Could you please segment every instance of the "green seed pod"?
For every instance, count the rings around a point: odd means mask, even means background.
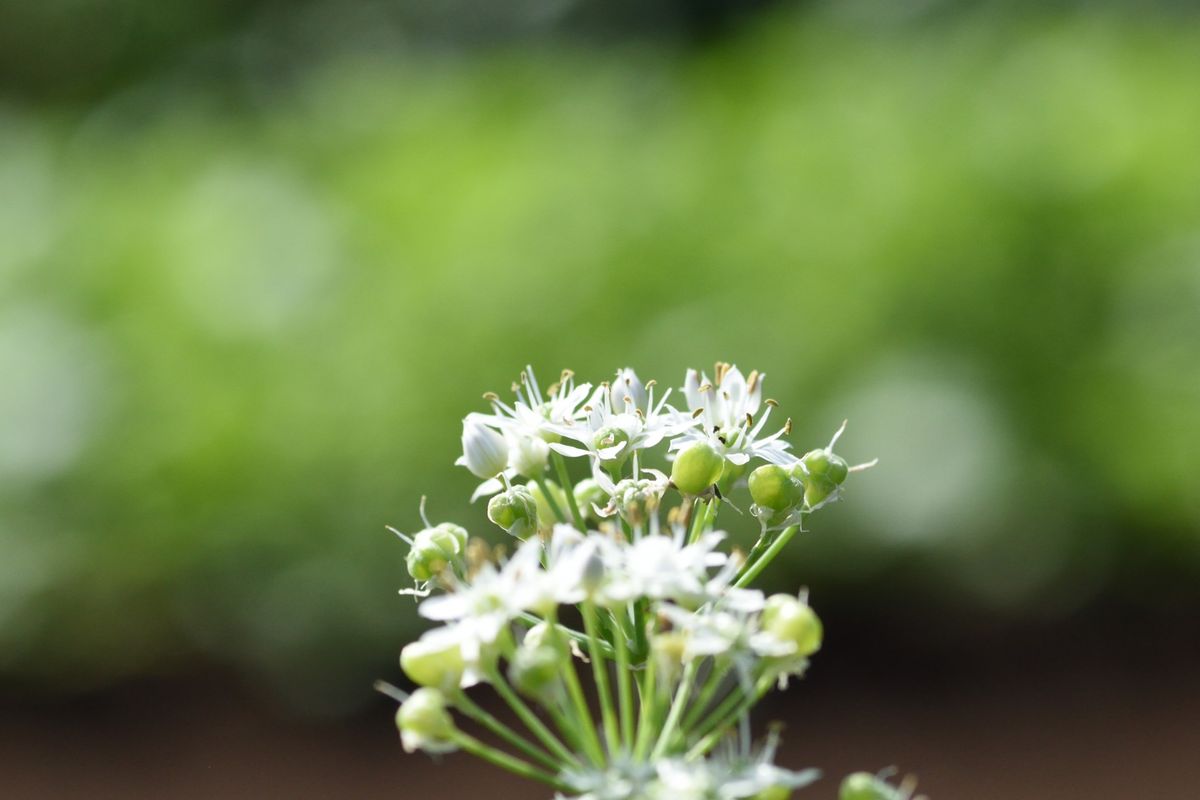
[[[777,594],[768,598],[761,616],[762,629],[782,641],[796,644],[796,656],[807,657],[820,650],[823,636],[823,627],[818,617],[808,604],[791,595]]]
[[[453,563],[460,561],[465,551],[467,536],[466,530],[451,523],[443,523],[437,526],[420,531],[414,537],[412,546],[406,557],[406,565],[410,574],[415,580],[423,582],[431,580]]]
[[[455,642],[438,643],[427,640],[418,640],[405,646],[401,651],[400,664],[407,677],[417,685],[445,690],[449,690],[458,686],[461,680],[465,667],[460,648]]]
[[[849,472],[849,467],[843,459],[827,449],[818,449],[805,454],[801,460],[804,469],[796,468],[796,476],[803,482],[805,489],[804,499],[808,507],[815,508],[832,496],[845,480]]]
[[[410,753],[422,750],[432,753],[448,752],[457,748],[453,740],[456,729],[453,719],[447,709],[444,695],[440,691],[430,688],[420,688],[402,703],[396,714],[396,724],[401,736],[403,748]]]
[[[721,494],[726,496],[731,494],[735,484],[745,475],[749,468],[749,463],[737,465],[730,461],[726,460],[720,477],[716,483]]]
[[[767,464],[754,469],[749,478],[749,490],[756,505],[774,511],[786,511],[798,505],[803,500],[803,488],[793,478],[788,469],[774,464]]]
[[[490,520],[516,538],[525,539],[537,531],[538,519],[538,512],[536,500],[528,488],[524,486],[514,486],[506,491],[492,497],[488,505],[487,513]]]
[[[607,426],[597,431],[593,438],[593,444],[599,451],[615,447],[622,444],[627,444],[630,440],[629,433],[619,426]],[[599,458],[600,463],[611,472],[624,466],[630,455],[630,448],[627,446],[622,448],[615,456],[607,458],[603,457]]]
[[[705,442],[697,442],[679,454],[672,465],[671,480],[679,491],[687,495],[698,495],[709,489],[721,476],[724,466],[724,459],[713,447]]]
[[[899,800],[900,794],[885,782],[866,772],[858,772],[847,776],[843,781],[840,788],[839,800]]]

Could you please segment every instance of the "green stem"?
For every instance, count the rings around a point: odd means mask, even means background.
[[[702,508],[702,501],[698,496],[693,502],[691,513],[691,528],[688,538],[688,544],[692,544],[697,541],[702,530],[704,515]]]
[[[651,760],[657,761],[664,753],[674,736],[681,716],[687,704],[687,700],[694,684],[698,662],[691,660],[684,669],[683,675],[672,702],[669,713],[651,756]]]
[[[546,753],[469,699],[465,693],[460,692],[455,699],[455,706],[467,716],[478,722],[504,740],[548,768],[557,771],[561,766]]]
[[[616,654],[616,661],[622,742],[625,749],[630,750],[633,746],[633,702],[628,645],[628,641],[622,629],[615,632]]]
[[[751,583],[773,560],[786,545],[799,529],[799,525],[792,525],[785,529],[766,550],[757,561],[752,563],[748,562],[746,567],[733,585],[738,588],[743,588]]]
[[[550,618],[550,630],[556,649],[565,654],[567,662],[564,672],[564,678],[570,698],[573,704],[578,723],[581,728],[586,750],[590,758],[596,766],[602,766],[604,762],[603,750],[596,729],[595,723],[588,706],[581,687],[570,650],[562,640],[562,636],[552,614]]]
[[[583,519],[574,496],[574,488],[568,473],[565,460],[559,452],[552,452],[552,458],[554,462],[557,475],[566,497],[573,523],[578,530],[584,531]]]
[[[691,729],[701,718],[704,710],[711,704],[713,697],[723,683],[726,676],[732,667],[732,661],[727,660],[719,666],[715,662],[712,670],[706,679],[700,694],[685,716],[682,726],[684,730]]]
[[[598,692],[604,730],[610,756],[615,756],[619,751],[619,741],[607,666],[599,647],[594,647],[590,653],[594,677]],[[585,600],[581,605],[582,614],[587,634],[592,642],[599,642],[597,619],[594,604]]]
[[[580,765],[579,761],[545,725],[511,687],[499,671],[493,671],[491,677],[494,688],[528,728],[549,750],[566,764]]]
[[[705,755],[718,743],[728,727],[735,722],[765,695],[772,683],[772,679],[769,675],[760,678],[755,690],[739,697],[735,692],[729,696],[737,700],[732,710],[725,713],[723,717],[715,714],[713,718],[718,720],[714,727],[711,723],[705,726],[712,729],[686,753],[685,759],[690,761]]]
[[[488,746],[463,731],[455,730],[451,735],[451,739],[465,751],[494,765],[525,778],[542,782],[559,791],[574,792],[574,788],[560,780],[553,774],[541,770],[508,754]]]
[[[654,657],[647,659],[644,674],[639,686],[641,701],[638,724],[637,739],[634,750],[633,761],[638,762],[644,760],[650,746],[655,725],[657,700],[656,688],[655,684],[657,671]]]

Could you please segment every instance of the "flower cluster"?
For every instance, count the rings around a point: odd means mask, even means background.
[[[403,698],[397,720],[405,750],[438,753],[460,749],[581,800],[682,798],[781,800],[816,778],[816,771],[793,772],[774,765],[775,736],[757,748],[750,739],[748,712],[773,687],[803,674],[822,642],[822,625],[803,594],[766,596],[751,584],[791,541],[808,515],[839,498],[849,474],[871,465],[851,466],[834,451],[841,429],[827,446],[796,456],[787,441],[791,420],[772,431],[767,423],[775,401],[762,399],[764,376],[719,363],[712,377],[689,369],[683,387],[684,409],[628,368],[600,385],[578,384],[569,370],[544,392],[530,367],[521,374],[510,403],[489,392],[490,413],[471,413],[464,419],[460,463],[481,480],[474,498],[487,497],[487,519],[513,537],[508,547],[492,547],[453,522],[430,523],[422,503],[423,530],[403,538],[410,546],[406,562],[422,616],[441,624],[402,649],[400,661],[406,676],[421,688]],[[728,547],[717,517],[744,486],[761,533],[747,555]],[[466,689],[490,684],[523,727],[522,731],[475,704]],[[502,748],[488,744],[461,728],[452,711],[504,742]]]

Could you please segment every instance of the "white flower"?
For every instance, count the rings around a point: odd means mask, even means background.
[[[591,384],[575,385],[573,374],[570,370],[564,370],[559,381],[550,387],[544,396],[531,366],[527,366],[521,374],[519,383],[512,385],[517,397],[511,406],[501,401],[498,395],[490,393],[485,396],[493,406],[493,414],[476,414],[470,415],[486,425],[522,438],[540,437],[549,443],[558,439],[553,426],[567,423],[580,417],[579,407],[588,397],[592,389]]]
[[[504,471],[508,465],[509,453],[508,447],[503,437],[495,431],[482,424],[472,415],[464,419],[462,437],[463,455],[454,463],[466,467],[479,478],[492,479]]]
[[[420,614],[431,620],[448,623],[444,628],[428,634],[439,645],[451,640],[458,642],[466,668],[462,683],[465,688],[483,679],[482,668],[491,649],[506,626],[522,612],[543,606],[545,599],[545,581],[540,569],[541,543],[535,538],[523,543],[508,561],[498,568],[491,564],[485,564],[469,583],[458,583],[451,592],[424,600],[419,607]]]
[[[586,416],[581,420],[548,426],[555,433],[582,446],[552,443],[550,448],[567,457],[589,457],[606,465],[620,465],[636,451],[652,448],[666,438],[675,436],[696,423],[666,404],[670,391],[665,392],[655,405],[652,382],[648,389],[645,409],[630,402],[615,408],[610,387],[603,384],[595,391],[584,409]]]
[[[751,458],[760,458],[773,463],[785,464],[790,458],[786,451],[791,445],[780,438],[790,431],[790,421],[777,431],[760,439],[774,403],[762,401],[762,386],[765,376],[755,371],[746,379],[735,365],[718,363],[715,384],[703,373],[688,369],[683,390],[693,417],[700,423],[699,427],[685,430],[682,436],[672,441],[670,448],[672,452],[681,451],[696,440],[707,441],[734,465],[745,465]]]
[[[640,380],[632,368],[623,368],[618,370],[610,388],[610,399],[612,408],[631,411],[640,410],[644,412],[649,412],[649,398],[646,387]]]

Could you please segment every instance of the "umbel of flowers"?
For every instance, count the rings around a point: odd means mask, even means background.
[[[822,643],[822,625],[804,593],[766,596],[752,584],[791,542],[811,514],[840,498],[850,475],[870,465],[850,466],[835,450],[841,428],[827,445],[796,454],[787,440],[792,420],[770,422],[776,403],[763,397],[763,375],[718,363],[712,377],[692,369],[685,376],[680,407],[671,403],[671,394],[625,368],[597,386],[577,383],[569,370],[543,391],[531,368],[521,374],[511,401],[487,393],[488,410],[464,418],[460,464],[481,480],[473,498],[487,497],[487,518],[513,538],[507,546],[492,547],[454,523],[429,521],[422,503],[423,530],[401,537],[410,546],[406,562],[421,615],[440,624],[401,650],[400,667],[418,688],[411,695],[387,687],[402,701],[396,717],[404,749],[438,754],[461,749],[502,768],[552,787],[558,796],[594,800],[785,799],[817,778],[815,769],[791,770],[773,764],[778,736],[752,741],[748,714],[764,694],[802,675]],[[717,524],[725,510],[753,514],[761,531],[746,554],[729,548]],[[908,795],[871,775],[848,777],[841,790],[847,800],[894,800]],[[486,683],[511,710],[512,725],[479,706],[467,690]]]

